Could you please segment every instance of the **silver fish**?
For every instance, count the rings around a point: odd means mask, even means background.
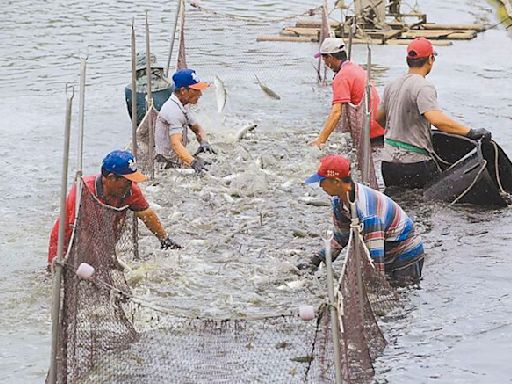
[[[256,74],[254,75],[256,79],[258,84],[265,94],[274,99],[279,100],[281,99],[279,95],[272,90],[267,86],[260,81]]]
[[[217,109],[218,113],[222,112],[226,104],[227,96],[227,92],[225,88],[225,86],[222,80],[216,75],[215,74],[214,80],[215,90],[217,102]]]
[[[249,124],[238,131],[236,135],[236,140],[239,141],[243,139],[244,139],[248,132],[250,132],[254,130],[257,126],[257,124]]]

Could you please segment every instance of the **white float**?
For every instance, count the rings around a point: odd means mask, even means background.
[[[299,316],[302,320],[307,321],[313,320],[315,317],[315,311],[313,306],[305,305],[303,305],[299,307]]]
[[[76,271],[76,275],[83,279],[90,279],[93,275],[95,271],[94,267],[87,263],[81,263]]]

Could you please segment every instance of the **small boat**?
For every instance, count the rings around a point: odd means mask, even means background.
[[[152,73],[151,88],[153,99],[154,108],[159,111],[164,103],[166,102],[171,95],[174,89],[172,81],[164,76],[164,68],[156,62],[156,57],[151,53],[151,65]],[[146,67],[146,54],[137,54],[136,81],[137,113],[137,124],[138,126],[146,114],[146,88],[147,84]],[[125,99],[130,119],[132,115],[132,86],[130,84],[125,87]]]
[[[490,206],[506,206],[512,203],[512,163],[499,145],[493,141],[476,141],[460,136],[437,131],[432,131],[434,149],[439,159],[438,163],[442,170],[440,176],[428,184],[424,189],[424,197],[430,200],[444,201],[451,203],[465,203]]]

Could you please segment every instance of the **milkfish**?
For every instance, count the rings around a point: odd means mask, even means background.
[[[265,94],[274,99],[279,100],[281,99],[279,95],[272,90],[267,86],[260,81],[256,74],[254,75],[256,79],[258,84]]]
[[[215,90],[217,102],[217,109],[218,113],[222,112],[226,104],[227,96],[227,92],[224,84],[222,80],[216,75],[215,74],[214,80]]]

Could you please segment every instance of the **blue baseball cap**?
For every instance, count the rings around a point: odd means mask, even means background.
[[[175,89],[178,89],[186,87],[198,90],[202,90],[208,88],[210,85],[206,82],[201,82],[198,77],[195,70],[186,68],[187,69],[181,69],[177,71],[173,74],[172,79],[175,85]]]
[[[115,150],[106,155],[104,159],[103,158],[102,168],[109,172],[114,174],[118,176],[122,176],[129,180],[137,183],[142,182],[146,180],[146,176],[143,175],[137,168],[136,160],[130,151]]]

